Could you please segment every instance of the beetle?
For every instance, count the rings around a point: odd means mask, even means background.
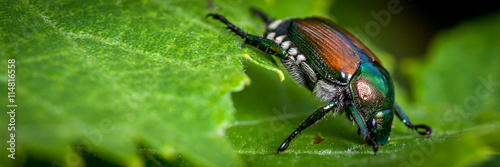
[[[326,104],[319,108],[304,120],[295,131],[291,133],[278,148],[277,153],[285,151],[291,142],[299,133],[323,118],[330,112],[339,113],[346,112],[347,118],[357,124],[358,132],[368,144],[372,146],[373,151],[376,155],[379,145],[384,145],[388,143],[394,114],[409,128],[416,131],[421,135],[431,136],[432,128],[426,124],[415,125],[411,123],[408,117],[395,101],[394,88],[390,74],[381,64],[380,60],[363,44],[350,33],[328,19],[318,17],[294,18],[279,20],[273,20],[262,12],[255,9],[250,10],[266,23],[266,31],[264,36],[258,36],[247,33],[230,22],[222,15],[211,13],[206,16],[222,22],[232,31],[243,38],[244,42],[272,55],[279,57],[284,67],[296,82],[311,91],[318,99]]]

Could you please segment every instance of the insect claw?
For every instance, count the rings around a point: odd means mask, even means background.
[[[278,148],[277,153],[279,153],[286,150],[288,147],[291,140],[292,139],[288,138],[281,144],[282,145]]]
[[[210,13],[206,15],[205,18],[212,17],[214,17],[215,14],[214,13]]]
[[[427,125],[422,124],[420,125],[414,125],[413,128],[414,129],[421,135],[427,135],[427,137],[431,137],[430,136],[432,132],[432,128],[431,127]],[[421,129],[425,130],[426,131],[421,131]]]
[[[378,144],[375,144],[373,147],[374,154],[375,156],[378,150]]]
[[[370,139],[367,141],[369,145],[372,145],[372,150],[373,148],[374,155],[376,155],[376,153],[378,150],[378,144],[374,139]]]

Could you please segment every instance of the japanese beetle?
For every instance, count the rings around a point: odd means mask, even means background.
[[[291,140],[302,131],[320,120],[331,111],[337,113],[345,111],[348,119],[356,123],[358,127],[358,133],[362,134],[364,140],[373,147],[374,154],[378,149],[378,145],[384,145],[388,143],[394,114],[408,127],[422,135],[430,136],[432,131],[431,127],[427,125],[413,125],[406,115],[395,101],[393,84],[390,74],[381,64],[380,60],[363,44],[351,34],[331,21],[326,19],[317,17],[299,18],[294,18],[274,21],[263,13],[252,8],[252,12],[266,23],[265,37],[258,36],[246,33],[219,14],[210,14],[206,16],[222,21],[232,31],[241,37],[247,43],[269,54],[277,56],[281,59],[283,65],[296,82],[312,91],[317,98],[327,104],[318,109],[307,118],[299,126],[278,148],[278,153],[287,149]]]

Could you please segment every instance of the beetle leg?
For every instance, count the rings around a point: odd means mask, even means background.
[[[365,139],[365,141],[368,137],[368,131],[366,126],[363,120],[361,115],[359,113],[352,104],[348,105],[348,111],[354,121],[358,126],[358,133],[364,134],[363,135],[363,139]]]
[[[363,136],[363,138],[368,144],[372,145],[373,149],[374,152],[376,153],[378,149],[378,144],[373,138],[368,135],[368,130],[366,124],[365,126],[365,122],[360,114],[351,103],[347,106],[348,107],[348,111],[354,121],[358,126],[358,135],[360,132]]]
[[[276,42],[260,36],[257,36],[249,34],[248,35],[245,41],[245,42],[267,53],[268,54],[276,55],[280,57],[281,58],[286,58],[288,57],[288,53],[279,45]]]
[[[269,17],[261,11],[255,8],[251,8],[251,12],[255,15],[259,17],[266,23],[266,28],[272,21],[273,23],[273,19]]]
[[[397,103],[395,103],[395,105],[394,110],[399,119],[408,127],[413,130],[415,130],[421,135],[425,135],[430,136],[432,132],[432,128],[429,126],[424,124],[414,125],[411,123],[407,115],[405,114]],[[422,131],[423,130],[425,131]]]
[[[234,32],[238,35],[244,39],[245,43],[247,43],[269,54],[276,55],[280,57],[281,58],[287,58],[288,56],[287,52],[279,45],[275,42],[266,38],[261,37],[263,36],[258,36],[246,33],[242,30],[227,20],[224,16],[218,14],[214,14],[212,13],[207,15],[207,17],[211,17],[215,19],[219,20],[227,25],[227,28]]]
[[[312,114],[301,124],[299,126],[280,146],[278,149],[277,153],[278,153],[287,149],[288,146],[292,139],[296,137],[301,131],[314,124],[320,120],[335,107],[336,107],[337,102],[332,102],[318,109]]]

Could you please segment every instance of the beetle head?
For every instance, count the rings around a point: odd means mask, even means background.
[[[394,89],[392,81],[389,74],[379,63],[373,62],[365,63],[360,65],[358,70],[350,83],[350,88],[353,98],[352,102],[365,121],[370,137],[375,138],[378,144],[386,144],[390,135],[391,127],[394,114],[392,110],[394,106]]]
[[[390,136],[392,123],[394,115],[394,114],[391,108],[387,110],[383,110],[372,114],[371,118],[367,120],[367,125],[371,137],[374,137],[378,144],[383,145],[387,144]]]

